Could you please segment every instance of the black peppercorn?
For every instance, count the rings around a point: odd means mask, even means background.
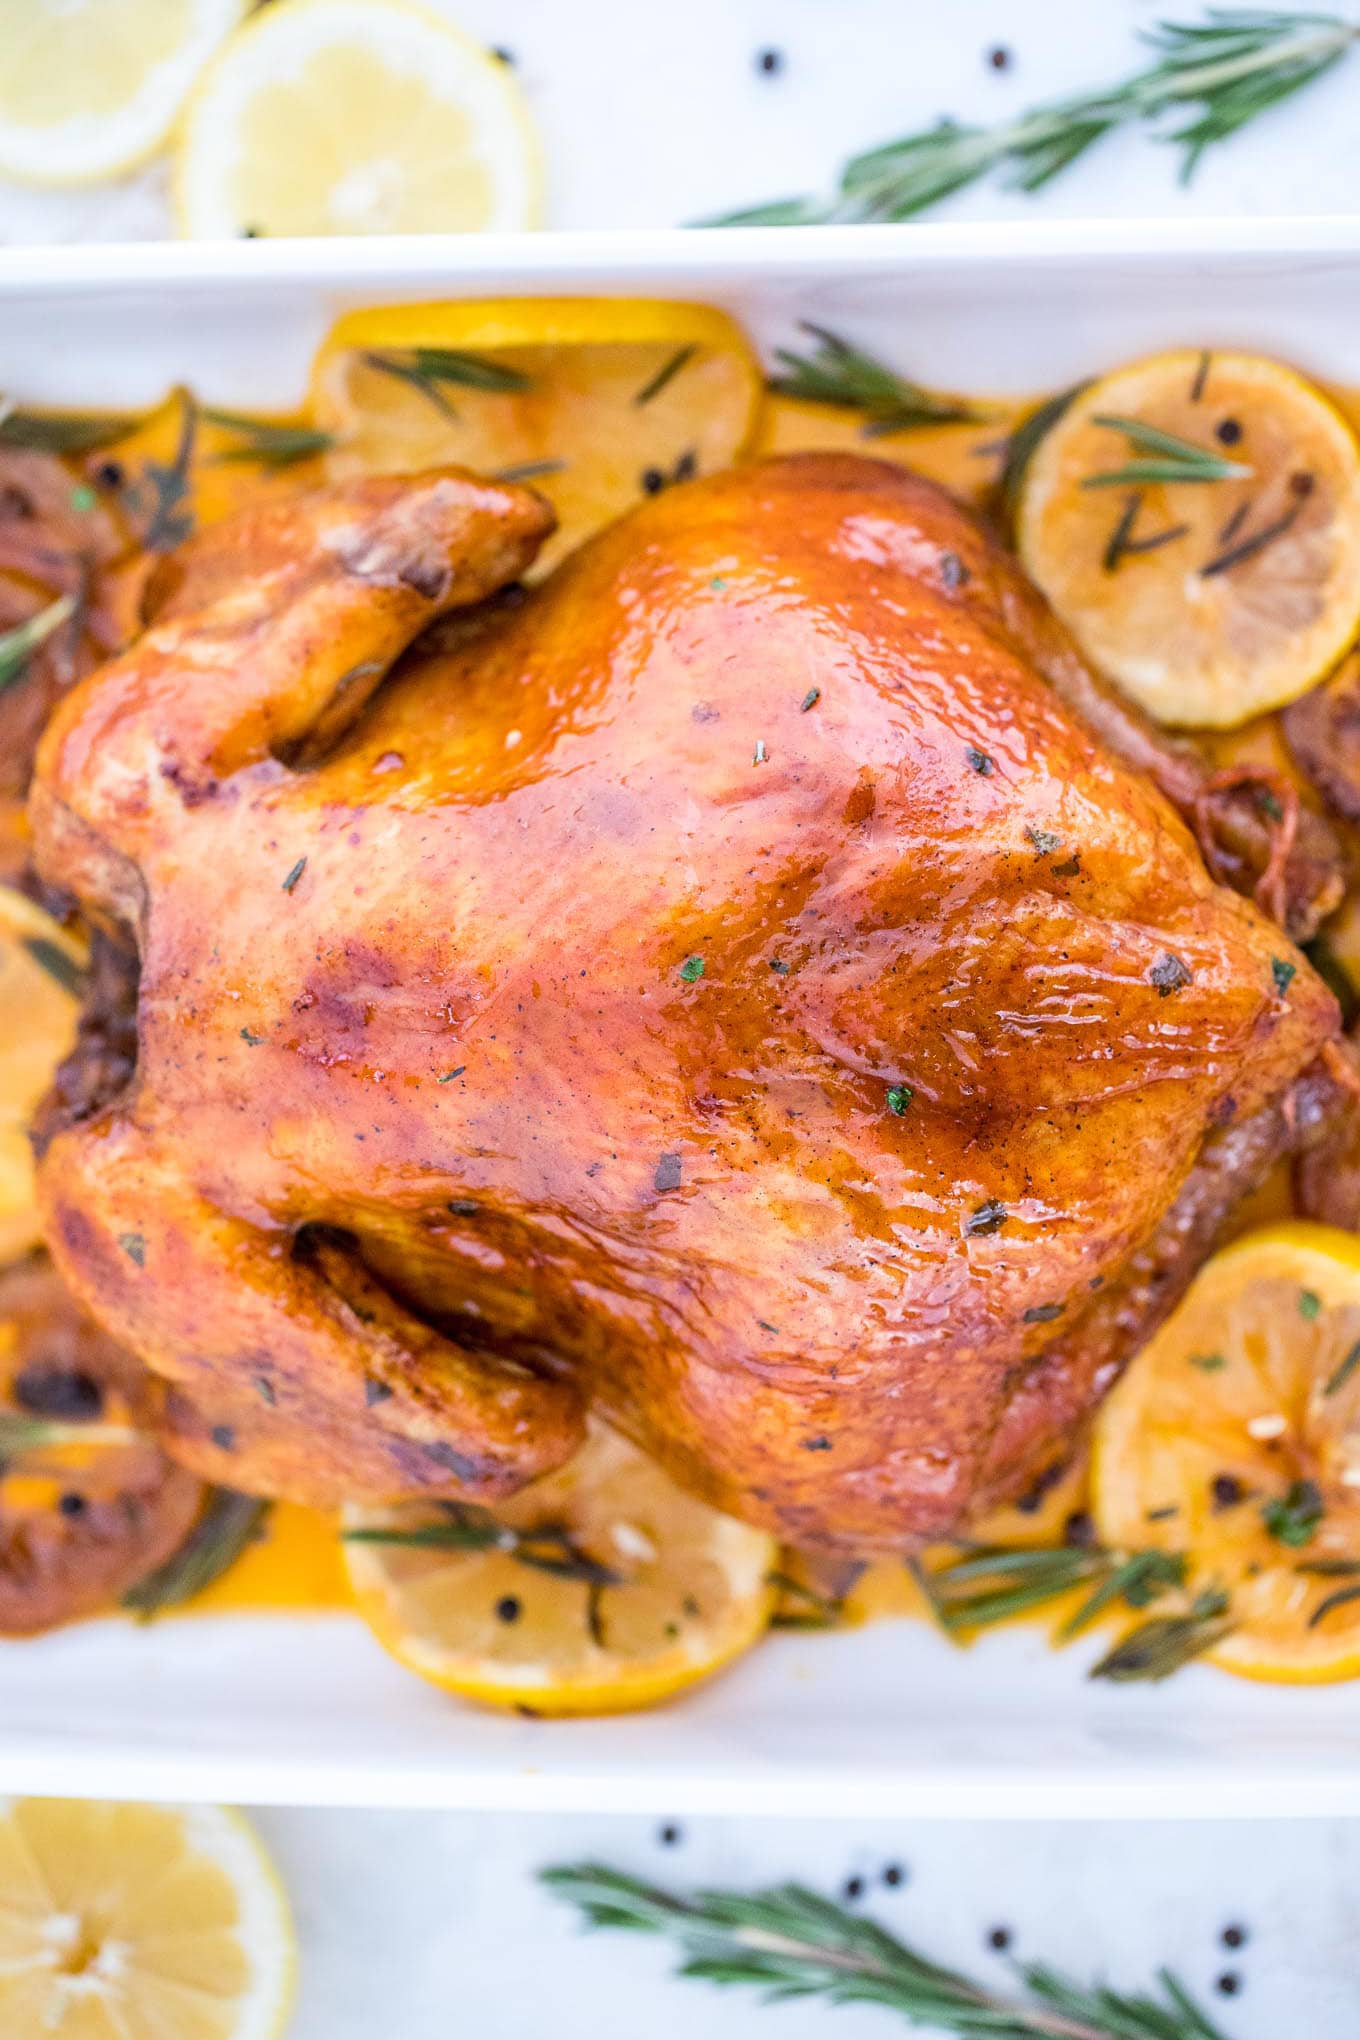
[[[522,1604],[516,1596],[507,1595],[500,1598],[496,1603],[495,1612],[498,1619],[507,1624],[513,1623],[518,1620],[522,1611]]]

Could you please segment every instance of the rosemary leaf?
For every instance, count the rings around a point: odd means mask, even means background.
[[[789,1883],[748,1893],[710,1888],[683,1898],[602,1865],[587,1862],[543,1870],[540,1880],[553,1895],[576,1907],[590,1927],[662,1935],[677,1947],[680,1975],[724,1986],[752,1986],[769,2001],[815,1997],[832,2004],[875,2003],[908,2021],[969,2040],[985,2035],[994,2040],[1223,2040],[1178,1980],[1163,1970],[1149,1993],[1125,1996],[1100,1985],[1087,1988],[1043,1964],[1026,1965],[1019,1971],[1028,1999],[1001,1994],[929,1959],[864,1915],[850,1912],[801,1885]]]
[[[959,397],[935,392],[903,377],[873,357],[824,328],[804,320],[801,327],[819,343],[813,353],[802,355],[783,348],[774,350],[783,371],[768,378],[770,391],[804,401],[815,402],[864,412],[863,436],[879,437],[932,424],[981,420],[988,414]]]
[[[564,1524],[551,1523],[521,1531],[497,1520],[491,1513],[467,1504],[443,1504],[444,1520],[412,1526],[350,1529],[341,1533],[343,1541],[418,1549],[459,1551],[497,1550],[534,1570],[598,1587],[626,1585],[625,1576],[587,1555]]]
[[[1089,1676],[1118,1683],[1163,1680],[1212,1647],[1231,1631],[1228,1597],[1217,1589],[1201,1593],[1185,1614],[1155,1618],[1135,1628],[1093,1667]]]
[[[1354,23],[1333,15],[1248,7],[1212,8],[1200,23],[1160,22],[1143,33],[1155,60],[1116,84],[1048,103],[991,127],[946,120],[854,157],[842,168],[838,189],[826,200],[794,197],[708,221],[712,225],[777,225],[906,220],[996,172],[1007,176],[1011,186],[1032,194],[1073,164],[1105,136],[1122,127],[1153,122],[1167,115],[1184,119],[1166,138],[1184,149],[1182,176],[1188,180],[1203,153],[1320,76],[1347,54],[1360,32]]]
[[[65,623],[73,616],[77,607],[77,596],[65,593],[34,615],[0,635],[0,693],[22,676],[33,653]]]
[[[1090,385],[1089,379],[1073,385],[1039,405],[1010,435],[1006,442],[999,482],[1002,505],[1008,522],[1013,522],[1018,506],[1020,493],[1030,460],[1042,441],[1075,401]]]
[[[134,414],[122,413],[90,414],[27,410],[19,407],[7,408],[0,399],[0,444],[59,455],[76,456],[96,450],[128,434],[138,422]]]
[[[81,996],[85,983],[85,973],[79,964],[58,944],[43,936],[24,936],[21,944],[35,963],[64,991],[74,997]]]
[[[1127,462],[1121,467],[1084,477],[1081,486],[1086,489],[1156,483],[1206,483],[1250,475],[1252,469],[1136,419],[1113,415],[1095,415],[1091,422],[1121,433],[1142,458]]]
[[[532,388],[532,378],[504,363],[462,350],[417,346],[407,350],[366,351],[362,357],[367,367],[413,386],[447,418],[456,420],[458,413],[445,393],[445,385],[496,393],[516,393]]]
[[[662,393],[694,356],[698,350],[696,344],[692,343],[680,348],[669,357],[633,398],[635,407],[644,407]]]
[[[267,1501],[223,1488],[210,1489],[204,1511],[177,1552],[123,1595],[122,1605],[146,1622],[164,1610],[191,1601],[231,1567],[258,1535],[271,1505]]]
[[[1146,1607],[1159,1593],[1184,1584],[1186,1564],[1183,1554],[1151,1549],[1135,1553],[1116,1566],[1058,1631],[1062,1641],[1074,1637],[1120,1598],[1131,1608]]]
[[[1071,1547],[1014,1549],[997,1546],[937,1569],[925,1576],[933,1609],[941,1625],[950,1633],[1003,1622],[1059,1599],[1084,1583],[1103,1580],[1116,1569],[1116,1559],[1107,1551]]]
[[[286,424],[219,409],[204,408],[200,414],[206,422],[237,434],[242,442],[240,446],[219,453],[216,458],[223,462],[252,462],[274,469],[284,468],[317,456],[333,447],[335,439],[332,433],[316,428]]]

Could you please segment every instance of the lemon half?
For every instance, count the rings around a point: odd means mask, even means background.
[[[1360,627],[1360,446],[1350,423],[1326,395],[1293,370],[1268,358],[1239,353],[1180,350],[1125,367],[1084,389],[1040,442],[1026,473],[1016,522],[1021,560],[1093,662],[1157,719],[1172,726],[1230,728],[1304,694],[1340,658]],[[1167,450],[1129,435],[1129,424],[1168,436],[1210,469],[1203,480],[1134,479],[1140,470],[1166,472]]]
[[[228,1810],[22,1798],[0,1803],[0,2029],[8,2040],[38,2040],[55,2033],[68,2040],[271,2040],[284,2033],[292,2002],[295,1958],[292,1927],[282,1885],[249,1824]]]
[[[175,165],[174,194],[181,233],[198,238],[519,230],[539,224],[541,176],[537,141],[519,85],[506,65],[440,18],[402,0],[275,0],[234,37],[203,77],[186,111]]]
[[[567,1467],[534,1483],[495,1513],[505,1541],[474,1550],[346,1540],[346,1559],[358,1607],[380,1641],[408,1668],[447,1690],[486,1703],[550,1715],[610,1713],[652,1706],[709,1676],[759,1640],[773,1609],[777,1546],[768,1535],[717,1512],[676,1485],[655,1463],[620,1438],[594,1424],[584,1448]],[[423,1502],[386,1510],[348,1509],[343,1518],[345,1532],[416,1534],[455,1522],[449,1511]],[[616,1583],[600,1586],[570,1574],[583,1564],[603,1566]],[[481,1529],[492,1520],[475,1511]]]
[[[559,524],[534,566],[540,576],[585,538],[661,487],[728,466],[747,450],[758,419],[764,389],[759,364],[742,330],[725,313],[701,305],[645,300],[487,300],[384,308],[347,315],[329,334],[314,363],[311,392],[314,423],[336,437],[326,468],[335,479],[370,472],[414,472],[449,461],[504,479],[522,479],[553,503]]]
[[[1293,1222],[1249,1234],[1214,1257],[1201,1271],[1181,1305],[1133,1363],[1104,1405],[1097,1425],[1093,1462],[1094,1511],[1103,1543],[1118,1549],[1162,1548],[1186,1554],[1192,1591],[1216,1585],[1228,1593],[1230,1632],[1208,1655],[1223,1668],[1256,1679],[1309,1683],[1360,1676],[1360,1239],[1329,1227]]]

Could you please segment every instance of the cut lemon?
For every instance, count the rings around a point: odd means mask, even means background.
[[[407,1667],[449,1691],[486,1703],[553,1715],[612,1713],[655,1705],[710,1675],[754,1644],[767,1626],[773,1603],[777,1548],[769,1535],[724,1516],[681,1489],[657,1465],[620,1438],[594,1425],[584,1449],[567,1467],[535,1483],[490,1517],[484,1512],[416,1503],[382,1511],[348,1509],[343,1518],[348,1569],[359,1608],[381,1642]]]
[[[1360,626],[1360,449],[1350,423],[1321,391],[1278,362],[1245,353],[1166,353],[1116,372],[1084,389],[1047,433],[1029,461],[1017,514],[1017,544],[1024,564],[1092,661],[1163,724],[1229,728],[1305,693],[1341,656]]]
[[[541,179],[537,142],[519,86],[508,67],[440,18],[402,0],[275,0],[235,36],[204,76],[187,109],[176,156],[175,199],[181,232],[195,238],[522,230],[539,224]]]
[[[1192,1589],[1219,1587],[1228,1594],[1230,1631],[1208,1654],[1223,1668],[1256,1679],[1309,1682],[1360,1676],[1360,1240],[1339,1230],[1296,1222],[1251,1234],[1212,1258],[1177,1310],[1131,1366],[1106,1403],[1098,1421],[1093,1464],[1094,1508],[1102,1541],[1117,1549],[1162,1548],[1185,1553]]]
[[[726,467],[748,449],[764,391],[759,365],[743,333],[726,315],[709,307],[665,302],[593,300],[511,300],[389,308],[349,315],[332,330],[318,356],[311,379],[314,422],[339,442],[326,463],[335,478],[370,472],[413,472],[448,461],[505,479],[523,479],[552,503],[560,524],[535,565],[540,574],[592,532],[610,522],[651,492],[689,476]]]
[[[49,1086],[57,1066],[74,1045],[78,1010],[78,987],[85,960],[84,946],[20,891],[0,885],[0,1263],[18,1258],[36,1244],[41,1234],[34,1198],[34,1169],[28,1131],[33,1112]]]
[[[245,11],[246,0],[24,0],[5,9],[3,63],[0,67],[0,173],[35,184],[77,185],[103,179],[135,166],[162,145],[197,74]]]
[[[285,2030],[293,1995],[294,1941],[287,1903],[276,1872],[254,1832],[241,1817],[224,1809],[33,1799],[0,1801],[0,2028],[8,2040],[39,2040],[56,2033],[70,2040],[273,2040]]]

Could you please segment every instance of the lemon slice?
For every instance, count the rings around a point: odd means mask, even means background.
[[[162,145],[197,74],[245,11],[246,0],[24,0],[5,9],[4,60],[0,67],[0,174],[38,185],[79,185],[103,179],[135,166]]]
[[[536,562],[540,574],[589,535],[662,486],[729,465],[749,447],[764,394],[761,371],[744,333],[723,313],[704,306],[641,300],[504,300],[390,308],[345,316],[329,334],[313,366],[312,405],[315,423],[339,441],[326,463],[335,478],[370,472],[413,472],[449,461],[504,478],[521,478],[552,502],[560,524]]]
[[[1096,1433],[1093,1467],[1094,1508],[1101,1537],[1111,1548],[1168,1548],[1187,1554],[1192,1588],[1219,1586],[1229,1595],[1230,1632],[1209,1654],[1223,1668],[1256,1679],[1315,1683],[1360,1675],[1360,1591],[1360,1523],[1360,1240],[1339,1230],[1296,1222],[1249,1234],[1206,1264],[1177,1311],[1133,1363],[1102,1409]]]
[[[177,152],[174,191],[181,233],[198,238],[520,230],[539,224],[541,175],[537,142],[519,86],[509,68],[445,21],[403,0],[276,0],[234,38],[204,76],[187,109]]]
[[[85,959],[84,947],[32,901],[13,888],[0,886],[0,1263],[18,1258],[36,1244],[41,1234],[35,1205],[33,1158],[28,1136],[29,1122],[58,1065],[74,1044],[78,1009],[77,987]]]
[[[1046,434],[1028,463],[1016,521],[1021,560],[1093,662],[1160,721],[1186,727],[1232,727],[1305,693],[1339,659],[1360,626],[1360,447],[1350,424],[1325,395],[1288,367],[1251,354],[1184,351],[1163,354],[1116,372],[1085,389]],[[1164,480],[1169,451],[1146,437],[1147,429],[1188,446],[1213,478]],[[1184,472],[1186,461],[1170,455],[1170,472]]]
[[[278,1877],[255,1833],[241,1817],[224,1809],[33,1799],[0,1801],[0,2028],[9,2040],[38,2040],[55,2033],[72,2040],[271,2040],[285,2029],[293,1996],[294,1944],[288,1908]]]
[[[405,1666],[445,1689],[482,1702],[553,1715],[610,1713],[652,1706],[708,1676],[755,1643],[766,1628],[773,1605],[777,1547],[768,1535],[720,1514],[683,1490],[637,1449],[596,1424],[580,1454],[566,1468],[534,1483],[495,1514],[414,1503],[383,1511],[348,1509],[343,1518],[348,1569],[360,1611],[378,1638]],[[354,1539],[430,1533],[449,1539],[444,1548]],[[578,1575],[598,1567],[617,1584],[601,1585]],[[462,1535],[481,1548],[457,1548]]]

